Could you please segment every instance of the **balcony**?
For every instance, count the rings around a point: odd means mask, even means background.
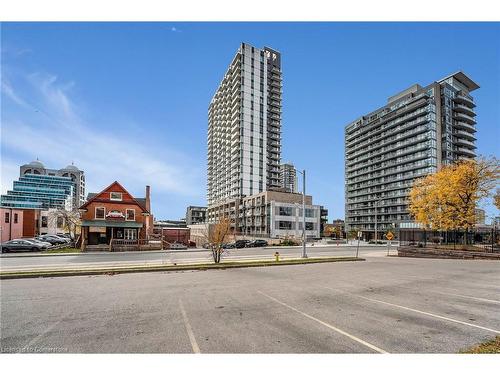
[[[476,147],[474,143],[469,141],[462,138],[457,138],[455,143],[462,145],[466,145],[464,146],[475,149]]]
[[[455,111],[463,113],[470,116],[475,116],[475,113],[472,108],[469,107],[461,104],[456,104],[453,109]]]
[[[475,104],[472,97],[464,93],[457,93],[456,97],[454,98],[454,102],[459,103],[465,104],[471,106],[472,108],[475,107]]]
[[[474,126],[466,122],[461,121],[457,121],[454,123],[454,127],[458,129],[463,129],[471,132],[475,134],[476,130]]]
[[[462,130],[458,130],[453,133],[456,135],[462,137],[464,137],[469,140],[473,141],[477,140],[476,139],[472,133],[465,131]]]
[[[476,122],[474,118],[464,113],[463,113],[455,111],[453,113],[453,118],[454,118],[458,121],[465,122],[472,125],[476,124]]]
[[[281,88],[282,86],[280,81],[275,79],[272,79],[270,83],[270,85],[274,87]]]
[[[477,156],[476,155],[474,151],[467,148],[464,148],[460,147],[456,149],[457,154],[461,154],[466,156],[467,157],[473,158]]]

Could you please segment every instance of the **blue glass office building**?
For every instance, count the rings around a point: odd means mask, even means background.
[[[18,181],[13,181],[13,190],[7,191],[7,194],[0,197],[0,206],[4,207],[28,209],[44,209],[55,208],[60,209],[65,208],[70,209],[75,189],[75,184],[70,177],[66,177],[34,174],[27,173],[20,177]]]

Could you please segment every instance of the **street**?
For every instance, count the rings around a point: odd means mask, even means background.
[[[70,255],[25,256],[31,253],[15,253],[3,254],[0,260],[0,269],[4,271],[34,269],[72,269],[96,267],[144,265],[202,263],[213,262],[211,252],[205,249],[196,251],[167,251],[116,253],[89,253]],[[292,258],[299,258],[302,253],[302,248],[298,247],[293,248],[277,247],[275,248],[254,248],[228,249],[227,254],[223,254],[223,261],[263,259],[274,259],[274,252],[279,251],[281,259]],[[347,256],[356,256],[356,246],[314,246],[306,248],[309,257]],[[359,256],[385,256],[388,249],[384,246],[366,246],[360,247]]]
[[[446,260],[367,256],[365,262],[333,263],[207,271],[141,273],[110,276],[92,276],[5,280],[1,281],[1,352],[122,353],[427,353],[454,353],[500,334],[500,264],[495,261]]]

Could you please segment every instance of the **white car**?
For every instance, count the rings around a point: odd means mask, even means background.
[[[183,250],[187,249],[187,246],[181,243],[173,243],[169,245],[169,249],[176,250]]]

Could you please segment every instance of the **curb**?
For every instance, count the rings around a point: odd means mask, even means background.
[[[36,271],[22,271],[0,272],[0,279],[17,279],[28,278],[51,277],[77,276],[98,275],[111,275],[123,273],[158,272],[197,270],[222,269],[258,267],[294,265],[321,263],[341,262],[352,261],[363,261],[366,259],[351,257],[336,257],[334,258],[316,258],[298,259],[282,260],[278,262],[274,261],[249,261],[212,264],[214,263],[177,265],[167,266],[162,265],[158,266],[140,266],[117,268],[112,267],[108,268],[75,270],[58,270]]]
[[[166,254],[171,253],[190,253],[205,252],[210,251],[205,249],[197,249],[195,250],[164,250],[142,251],[114,252],[103,251],[99,252],[84,252],[62,253],[42,253],[32,254],[6,255],[0,255],[0,259],[19,258],[39,257],[58,256],[69,256],[102,255],[118,254],[125,255],[131,255],[147,253],[162,253]]]

